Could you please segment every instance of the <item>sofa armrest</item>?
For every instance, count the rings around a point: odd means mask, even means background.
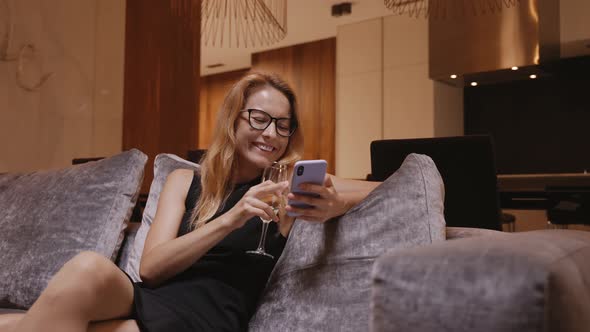
[[[478,228],[456,227],[446,227],[446,239],[449,240],[472,237],[477,236],[481,236],[496,235],[503,234],[507,235],[509,233],[504,233],[500,231],[485,229]]]
[[[590,263],[590,232],[565,230],[543,230],[530,232],[459,239],[431,245],[386,253],[377,259],[372,272],[371,331],[438,331],[524,331],[590,331]]]

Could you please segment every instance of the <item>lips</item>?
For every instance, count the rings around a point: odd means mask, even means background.
[[[276,150],[276,148],[270,145],[258,142],[254,142],[253,145],[257,147],[259,149],[265,152],[272,152]]]

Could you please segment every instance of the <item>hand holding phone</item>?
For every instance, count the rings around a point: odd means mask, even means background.
[[[298,188],[301,183],[310,183],[319,185],[323,185],[324,179],[326,174],[327,164],[326,160],[303,160],[295,163],[291,184],[291,192],[297,194],[314,196],[318,197],[315,193],[306,192]],[[294,200],[289,200],[288,204],[297,208],[312,208],[313,206]],[[295,217],[299,216],[299,213],[287,212],[288,216]]]

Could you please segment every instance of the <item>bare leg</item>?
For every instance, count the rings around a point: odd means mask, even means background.
[[[12,332],[14,329],[17,323],[24,317],[24,313],[15,313],[13,314],[1,314],[0,317],[0,332]]]
[[[91,323],[89,327],[88,332],[140,332],[139,328],[135,320],[111,320],[109,321]]]
[[[56,275],[52,278],[47,287],[16,327],[15,332],[53,331],[68,332],[78,332],[87,331],[89,321],[100,321],[125,317],[130,315],[133,301],[133,286],[125,274],[118,267],[105,257],[93,252],[84,252],[79,254],[65,264]]]

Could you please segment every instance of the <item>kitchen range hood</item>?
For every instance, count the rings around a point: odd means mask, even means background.
[[[505,8],[481,15],[463,15],[441,19],[429,18],[429,75],[431,79],[457,86],[465,86],[477,84],[486,84],[528,78],[532,75],[540,77],[549,73],[544,72],[542,64],[558,61],[560,57],[560,21],[559,0],[520,0],[518,5],[511,8]]]

